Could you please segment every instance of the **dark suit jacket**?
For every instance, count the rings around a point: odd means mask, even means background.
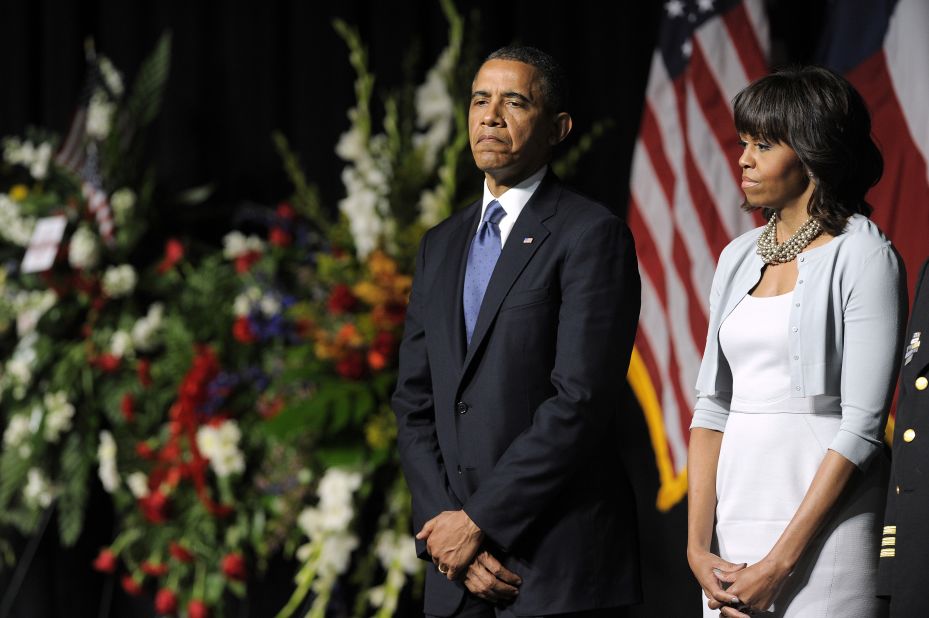
[[[915,333],[919,333],[920,345],[907,364],[902,365],[893,443],[893,462],[887,502],[881,557],[879,561],[879,594],[891,597],[891,616],[903,618],[929,615],[929,592],[925,589],[929,572],[929,393],[928,382],[916,382],[922,378],[929,380],[929,261],[922,266],[905,340],[906,349],[910,348]]]
[[[468,249],[479,222],[481,203],[475,203],[430,230],[421,242],[400,356],[399,379],[393,402],[398,421],[398,442],[404,472],[413,497],[413,525],[416,530],[441,511],[463,509],[485,533],[488,548],[523,580],[519,597],[504,615],[541,615],[631,604],[641,599],[634,498],[615,446],[617,415],[640,308],[640,284],[632,237],[626,224],[603,207],[566,188],[549,172],[518,218],[488,284],[470,346],[465,343],[462,292]],[[453,613],[466,588],[427,568],[425,612],[440,617]],[[418,543],[417,550],[426,560],[425,543]]]

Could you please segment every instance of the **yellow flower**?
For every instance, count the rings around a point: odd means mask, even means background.
[[[21,202],[25,200],[29,193],[29,190],[27,186],[22,184],[16,184],[10,189],[9,194],[11,199],[17,202]]]
[[[352,290],[354,294],[369,306],[373,306],[385,302],[388,297],[386,291],[372,282],[368,281],[362,281],[355,285]]]
[[[397,263],[389,256],[381,250],[376,250],[369,255],[368,262],[368,267],[374,278],[378,279],[382,277],[394,275],[397,271]]]

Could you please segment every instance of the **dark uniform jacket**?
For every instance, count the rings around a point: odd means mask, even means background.
[[[635,507],[630,484],[614,443],[621,395],[639,313],[640,283],[632,238],[626,224],[602,206],[571,191],[549,172],[517,218],[487,287],[470,345],[465,344],[462,291],[469,246],[481,216],[481,202],[474,203],[429,231],[421,243],[401,350],[398,383],[392,403],[397,416],[400,458],[411,493],[415,531],[441,511],[463,509],[484,532],[489,549],[523,580],[517,601],[499,615],[536,616],[634,604],[640,599]],[[431,565],[426,574],[425,614],[440,616],[452,615],[467,592],[460,581],[450,582]],[[428,559],[421,541],[417,553]]]
[[[929,617],[929,267],[929,260],[922,267],[908,327],[893,440],[893,462],[887,502],[879,568],[879,595],[891,597],[891,617],[904,618]]]

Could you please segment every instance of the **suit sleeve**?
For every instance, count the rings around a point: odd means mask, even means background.
[[[421,242],[417,258],[412,290],[406,316],[404,333],[399,352],[398,383],[392,398],[392,406],[397,418],[398,446],[402,468],[412,496],[412,523],[416,532],[430,519],[443,511],[460,509],[461,505],[449,491],[446,473],[437,438],[431,376],[422,315],[425,293],[423,289],[425,254],[428,233]],[[425,541],[416,540],[417,556],[428,560]]]
[[[533,522],[570,482],[582,461],[597,449],[605,448],[603,437],[617,410],[633,344],[640,307],[640,284],[633,240],[626,223],[617,218],[597,221],[580,234],[566,255],[561,274],[561,303],[556,343],[556,356],[551,378],[556,394],[542,403],[535,412],[531,425],[515,439],[477,490],[467,501],[463,509],[489,538],[505,550],[509,549]]]

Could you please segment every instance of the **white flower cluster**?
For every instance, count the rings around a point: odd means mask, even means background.
[[[29,416],[25,414],[16,414],[11,417],[8,425],[3,435],[3,439],[4,447],[8,449],[16,449],[19,456],[24,459],[28,457],[32,453],[32,448],[29,441],[34,433],[33,426]]]
[[[43,142],[37,145],[30,140],[24,142],[14,137],[4,140],[3,147],[3,157],[6,162],[12,165],[21,165],[28,168],[32,177],[37,180],[43,180],[47,175],[52,154],[52,145],[48,142]]]
[[[27,291],[23,290],[16,293],[12,300],[11,305],[16,317],[17,333],[20,338],[34,332],[40,318],[56,303],[57,296],[52,290],[35,290]]]
[[[98,474],[105,490],[109,493],[114,493],[119,487],[120,480],[116,465],[117,445],[111,433],[106,430],[100,431],[100,440],[97,453],[99,465]]]
[[[164,312],[164,306],[160,303],[154,303],[150,306],[146,315],[138,319],[132,329],[131,336],[132,342],[135,349],[141,352],[147,352],[151,351],[159,344]]]
[[[97,90],[91,97],[87,109],[85,132],[91,138],[97,140],[103,140],[109,135],[116,106],[102,90]]]
[[[358,538],[350,531],[350,525],[354,516],[353,495],[361,485],[362,479],[361,473],[340,468],[330,468],[320,481],[318,490],[319,502],[317,506],[304,509],[298,519],[298,524],[312,542],[321,544],[318,568],[321,575],[337,575],[345,572],[349,566],[351,554],[358,546]],[[305,561],[312,545],[307,543],[298,552],[298,558]]]
[[[233,304],[233,312],[236,317],[244,317],[250,315],[256,308],[266,317],[272,317],[278,314],[281,310],[282,304],[279,295],[273,292],[263,292],[258,286],[250,286],[235,298]]]
[[[27,216],[22,216],[20,206],[6,194],[0,192],[0,237],[18,246],[24,247],[28,245],[32,235],[35,224],[35,219]]]
[[[390,178],[392,174],[386,136],[382,134],[367,139],[358,124],[358,109],[352,108],[348,114],[353,124],[341,137],[335,149],[338,156],[351,164],[343,170],[341,177],[346,189],[346,197],[339,201],[339,209],[347,218],[359,258],[364,258],[377,247],[379,240],[391,241],[395,234],[396,224],[392,216],[388,199]]]
[[[15,400],[22,400],[25,396],[28,388],[32,382],[33,372],[37,359],[37,355],[35,347],[39,337],[34,331],[19,339],[12,355],[6,364],[5,369],[0,377],[0,393],[11,391]]]
[[[87,225],[81,225],[74,233],[71,238],[68,251],[69,264],[75,269],[79,270],[92,269],[97,265],[100,257],[100,249],[96,234]]]
[[[124,330],[116,330],[110,338],[109,352],[118,358],[134,358],[134,349],[132,337],[130,333]]]
[[[232,420],[226,420],[217,427],[206,425],[201,426],[197,432],[197,445],[202,455],[208,459],[215,473],[220,477],[225,477],[245,471],[245,461],[244,456],[238,446],[241,436],[240,430],[236,422]]]
[[[137,281],[137,275],[135,270],[129,263],[117,266],[112,266],[105,271],[102,281],[102,287],[105,294],[111,298],[119,298],[127,296],[134,291]]]
[[[128,475],[126,479],[126,484],[135,498],[140,499],[147,497],[150,493],[148,485],[148,478],[145,473],[138,471]]]
[[[54,497],[54,492],[53,488],[41,470],[37,468],[32,468],[28,471],[27,482],[23,489],[23,497],[26,504],[32,507],[39,507],[44,508],[50,505]]]
[[[368,592],[368,599],[370,604],[391,614],[396,610],[398,594],[387,595],[387,589],[399,592],[403,587],[408,576],[416,573],[421,569],[423,562],[416,556],[415,543],[410,535],[388,529],[380,532],[375,543],[375,551],[379,561],[387,574],[386,584],[371,588]]]
[[[233,260],[249,253],[260,253],[264,251],[265,247],[264,241],[256,235],[252,235],[246,236],[238,231],[233,231],[223,237],[223,254],[226,259]]]
[[[64,432],[70,430],[75,412],[75,407],[68,401],[66,392],[61,391],[53,393],[46,393],[43,398],[45,410],[43,434],[46,440],[53,443],[57,443]]]
[[[421,148],[424,164],[428,170],[434,169],[439,152],[448,144],[454,121],[454,102],[448,86],[454,75],[454,63],[457,52],[448,46],[440,55],[436,63],[428,72],[425,81],[417,89],[415,95],[415,103],[417,115],[417,126],[425,131],[414,136],[414,145]]]
[[[136,202],[136,195],[130,188],[123,188],[114,192],[110,197],[110,204],[112,208],[115,221],[117,225],[122,226],[129,220]]]

